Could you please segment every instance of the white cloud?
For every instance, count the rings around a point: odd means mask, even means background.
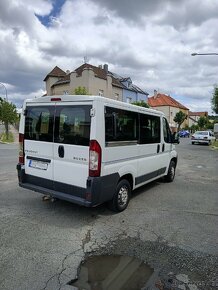
[[[83,63],[83,58],[86,54],[94,66],[103,63],[109,63],[109,70],[124,76],[130,76],[136,85],[147,91],[152,95],[154,89],[170,94],[192,109],[200,110],[200,108],[210,111],[210,100],[214,85],[217,81],[218,56],[201,57],[191,57],[191,52],[217,52],[218,42],[217,34],[218,18],[217,12],[218,4],[212,0],[206,0],[200,6],[196,0],[191,1],[183,0],[178,3],[171,0],[162,1],[158,0],[146,1],[139,0],[135,6],[135,2],[96,0],[67,0],[58,15],[50,15],[55,0],[41,0],[37,1],[29,0],[14,0],[10,1],[2,0],[0,4],[0,44],[1,50],[0,67],[0,82],[8,84],[9,97],[17,102],[27,97],[43,94],[44,87],[43,78],[56,64],[65,70],[73,70]],[[35,15],[50,16],[50,27],[44,27]]]

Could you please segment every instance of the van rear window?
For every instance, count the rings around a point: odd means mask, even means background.
[[[58,143],[77,145],[85,146],[89,146],[90,136],[90,125],[91,121],[90,112],[91,106],[87,105],[79,106],[59,106],[56,108],[55,129],[55,142]]]
[[[86,105],[78,106],[41,106],[27,107],[27,112],[25,120],[25,139],[29,140],[51,142],[66,144],[78,145],[85,146],[89,146],[90,136],[90,125],[91,121],[90,112],[91,106]]]
[[[39,106],[35,107],[27,107],[27,114],[25,118],[25,139],[30,140],[40,141],[53,142],[53,111],[54,111],[53,107]]]

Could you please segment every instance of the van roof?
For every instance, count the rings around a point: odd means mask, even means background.
[[[92,101],[97,100],[108,104],[118,105],[123,107],[121,108],[126,108],[133,109],[133,108],[138,111],[144,111],[161,115],[165,115],[162,112],[154,109],[146,108],[127,103],[100,96],[86,95],[54,95],[52,96],[45,96],[37,98],[31,99],[26,99],[25,101],[26,105],[28,103],[47,103],[52,101],[71,102],[88,101]],[[57,100],[60,99],[62,100]]]

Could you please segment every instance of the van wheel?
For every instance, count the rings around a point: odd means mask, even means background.
[[[166,180],[164,181],[171,182],[173,181],[175,176],[175,172],[176,166],[175,161],[171,160],[168,171],[167,175],[163,178]]]
[[[118,212],[120,212],[126,209],[128,205],[131,195],[131,187],[128,181],[124,179],[117,184],[117,186],[116,191],[113,198],[108,204],[109,208],[113,211]]]

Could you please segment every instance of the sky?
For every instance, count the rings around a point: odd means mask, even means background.
[[[84,63],[84,56],[88,58],[89,63],[96,66],[107,63],[109,66],[109,70],[124,77],[130,77],[135,85],[148,92],[150,97],[154,95],[154,90],[171,96],[193,111],[208,111],[211,115],[211,99],[215,85],[218,84],[218,55],[202,56],[191,56],[192,52],[203,53],[218,53],[218,36],[217,32],[218,22],[218,0],[137,0],[133,1],[125,0],[12,0],[0,0],[0,96],[5,97],[5,88],[6,88],[9,100],[20,108],[24,99],[42,96],[45,92],[45,83],[43,79],[56,65],[65,71],[72,71]]]

